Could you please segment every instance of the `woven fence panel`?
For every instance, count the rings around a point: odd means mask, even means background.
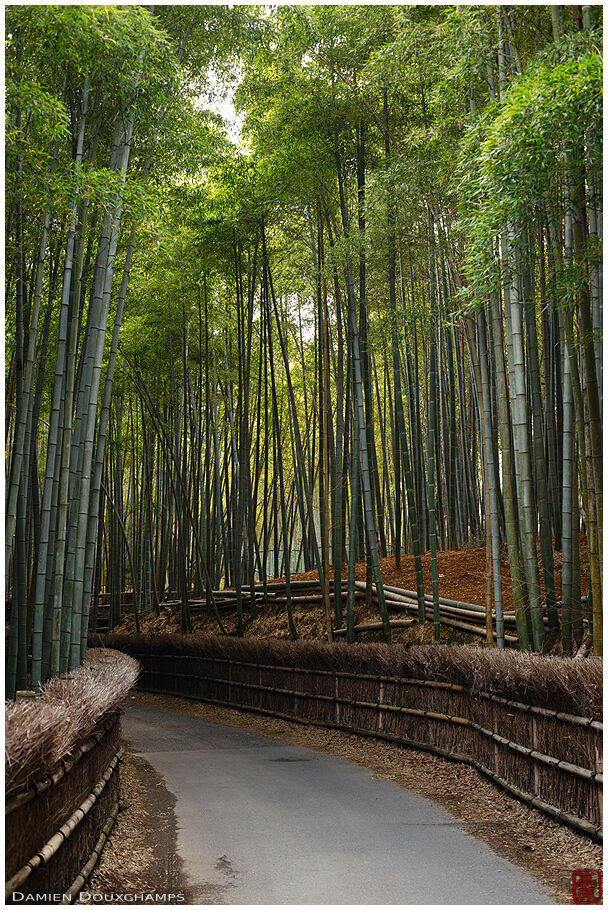
[[[32,797],[23,801],[29,795],[27,791],[8,801],[6,808],[6,827],[5,878],[7,882],[48,842],[91,793],[117,754],[120,744],[120,725],[118,715],[113,715],[105,725],[98,727],[99,741],[89,750],[55,783],[38,795],[33,787]],[[118,800],[119,786],[119,767],[116,763],[116,767],[90,810],[47,862],[30,872],[26,880],[15,888],[15,893],[24,895],[24,901],[38,895],[63,893],[72,883],[88,859],[110,812],[110,807]],[[7,902],[13,902],[9,894]]]
[[[281,659],[281,642],[248,646],[242,640],[197,636],[170,642],[167,636],[147,637],[108,636],[109,646],[122,649],[139,660],[143,670],[139,683],[140,689],[184,696],[311,723],[385,737],[472,763],[493,779],[569,824],[579,819],[585,833],[601,838],[602,765],[602,723],[597,720],[548,709],[546,691],[539,686],[539,705],[506,698],[446,679],[421,679],[390,674],[390,655],[399,653],[393,648],[383,652],[381,672],[366,672],[367,666],[356,654],[352,661],[360,667],[351,672],[343,670],[345,651],[309,647],[312,643],[289,643],[284,663]],[[522,686],[529,697],[532,684],[528,673]],[[375,658],[366,662],[373,669],[381,662]],[[511,687],[517,689],[515,662]]]

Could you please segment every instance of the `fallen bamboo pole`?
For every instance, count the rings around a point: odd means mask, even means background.
[[[462,631],[482,637],[486,637],[486,629],[480,625],[476,625],[453,618],[443,612],[440,606],[440,623],[456,629]],[[517,644],[518,640],[517,636],[512,635],[505,633],[504,637],[506,642],[510,644]],[[434,618],[431,607],[425,606],[425,616],[430,619]],[[417,604],[413,605],[409,608],[405,605],[401,604],[402,607],[410,612],[417,612]],[[493,636],[496,640],[496,631],[493,629]]]
[[[440,622],[445,625],[473,634],[483,637],[487,636],[485,626],[478,625],[462,621],[461,613],[446,613],[446,608],[442,608],[440,603]],[[417,613],[418,609],[417,603],[408,601],[404,598],[398,601],[393,601],[390,594],[386,601],[387,606],[402,612],[408,612]],[[517,636],[505,633],[505,641],[511,644],[516,644],[518,640]],[[425,617],[432,619],[433,615],[430,604],[425,604]],[[497,638],[495,630],[492,637]]]
[[[373,623],[364,623],[353,626],[355,632],[373,631],[382,630],[384,627],[382,622],[375,622]],[[404,628],[411,628],[415,623],[415,619],[409,620],[390,620],[390,625],[391,629]],[[344,636],[348,633],[346,628],[341,628],[333,631],[334,636]]]
[[[440,602],[440,614],[465,620],[470,620],[474,623],[481,621],[481,614],[471,611],[444,606]],[[388,605],[392,606],[395,611],[408,611],[413,607],[417,612],[418,608],[418,604],[405,598],[394,600],[398,595],[393,594],[389,594],[386,601]],[[516,621],[508,617],[505,621],[508,624],[514,626]],[[425,610],[429,609],[431,603],[425,603]],[[376,602],[375,594],[374,596],[374,602]]]
[[[477,613],[481,613],[485,618],[485,608],[479,605],[472,604],[440,597],[439,604],[444,606]],[[393,586],[385,585],[384,590],[388,593],[394,595],[398,598],[403,598],[408,602],[412,601],[417,605],[417,592],[398,588]],[[365,590],[365,582],[355,581],[355,587],[361,590]],[[504,616],[507,618],[515,618],[515,611],[505,611]],[[425,593],[425,602],[433,604],[432,595]],[[372,592],[375,593],[375,585],[372,585]],[[493,617],[495,617],[495,611],[493,611]]]
[[[301,595],[290,598],[292,603],[307,603],[314,604],[323,602],[323,594],[312,594],[310,595]],[[273,601],[273,603],[280,604],[286,603],[286,597],[277,596]],[[355,592],[355,600],[364,600],[366,595],[361,592]],[[336,598],[333,592],[328,595],[331,602]]]

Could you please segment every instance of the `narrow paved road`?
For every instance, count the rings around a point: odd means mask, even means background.
[[[367,769],[327,755],[184,714],[130,703],[122,725],[130,747],[143,755],[163,777],[177,801],[178,848],[194,901],[198,903],[253,904],[519,904],[552,903],[552,899],[532,877],[497,855],[473,836],[475,828],[459,824],[429,801],[390,782],[374,779]]]

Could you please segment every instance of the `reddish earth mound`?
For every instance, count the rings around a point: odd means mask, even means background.
[[[485,601],[486,569],[486,547],[438,552],[439,597],[483,605]],[[392,556],[380,560],[382,577],[385,584],[411,590],[416,590],[414,556],[401,556],[400,567],[396,568],[395,560]],[[501,549],[501,570],[504,610],[511,610],[513,606],[510,572],[506,544]],[[586,595],[589,583],[589,575],[586,536],[580,536],[581,593]],[[431,591],[430,553],[426,552],[422,556],[425,591]],[[554,563],[556,590],[559,598],[561,591],[561,551],[554,551]],[[366,576],[366,563],[361,561],[356,568],[356,578],[363,581]],[[318,578],[316,570],[292,576],[293,579]],[[539,546],[538,553],[541,570],[541,585],[544,595],[544,580],[542,576],[542,563]],[[346,578],[347,571],[345,566],[341,577]]]
[[[483,605],[485,601],[486,561],[485,547],[443,552],[438,553],[439,589],[441,597]],[[260,607],[256,618],[245,612],[245,636],[264,638],[289,638],[286,610],[282,604]],[[321,639],[326,636],[322,604],[298,605],[293,612],[294,621],[300,637],[308,639]],[[414,557],[402,555],[398,569],[392,556],[380,560],[383,580],[386,584],[415,591]],[[150,613],[140,618],[141,631],[149,632],[181,632],[180,609],[174,605],[162,609],[160,615]],[[433,638],[432,624],[427,622],[423,627],[395,630],[394,639],[406,643],[431,643]],[[506,547],[502,547],[501,571],[505,611],[513,608],[510,576]],[[483,645],[483,639],[442,626],[442,641],[450,643]],[[193,630],[215,635],[220,631],[215,617],[200,613],[192,613]],[[589,578],[586,539],[581,535],[581,593],[587,593]],[[367,609],[364,603],[357,602],[354,621],[360,623],[379,619],[376,608]],[[422,556],[425,590],[431,591],[430,554],[426,553]],[[561,590],[561,552],[554,553],[556,589],[559,598]],[[222,613],[222,622],[227,633],[234,634],[236,630],[236,616]],[[127,615],[115,631],[135,632],[135,624],[133,615]],[[357,563],[356,576],[358,580],[366,580],[366,563]],[[294,580],[317,579],[317,570],[292,576]],[[380,640],[382,634],[370,632],[357,636],[362,641]],[[347,570],[344,566],[343,578]]]

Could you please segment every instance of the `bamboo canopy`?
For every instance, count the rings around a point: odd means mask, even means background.
[[[463,632],[483,628],[487,645],[570,655],[590,639],[594,655],[602,654],[602,206],[601,9],[597,7],[279,7],[263,16],[254,6],[12,7],[7,10],[6,329],[6,475],[5,582],[10,604],[6,673],[8,697],[80,666],[105,591],[112,630],[125,613],[121,592],[132,589],[135,624],[166,602],[179,602],[181,632],[192,631],[192,612],[204,608],[222,634],[228,610],[235,611],[238,636],[246,633],[244,611],[259,611],[277,594],[295,640],[299,573],[316,573],[327,640],[344,628],[348,644],[356,639],[355,606],[365,600],[390,642],[396,606],[432,627],[437,644],[443,623]],[[483,546],[484,603],[473,605],[440,597],[440,552]],[[234,124],[222,122],[208,94],[208,73],[239,73]],[[414,558],[413,575],[392,592],[380,567],[390,555],[398,571],[405,554]],[[362,587],[354,567],[364,562],[367,574]],[[428,551],[432,572],[425,582],[422,565]]]

